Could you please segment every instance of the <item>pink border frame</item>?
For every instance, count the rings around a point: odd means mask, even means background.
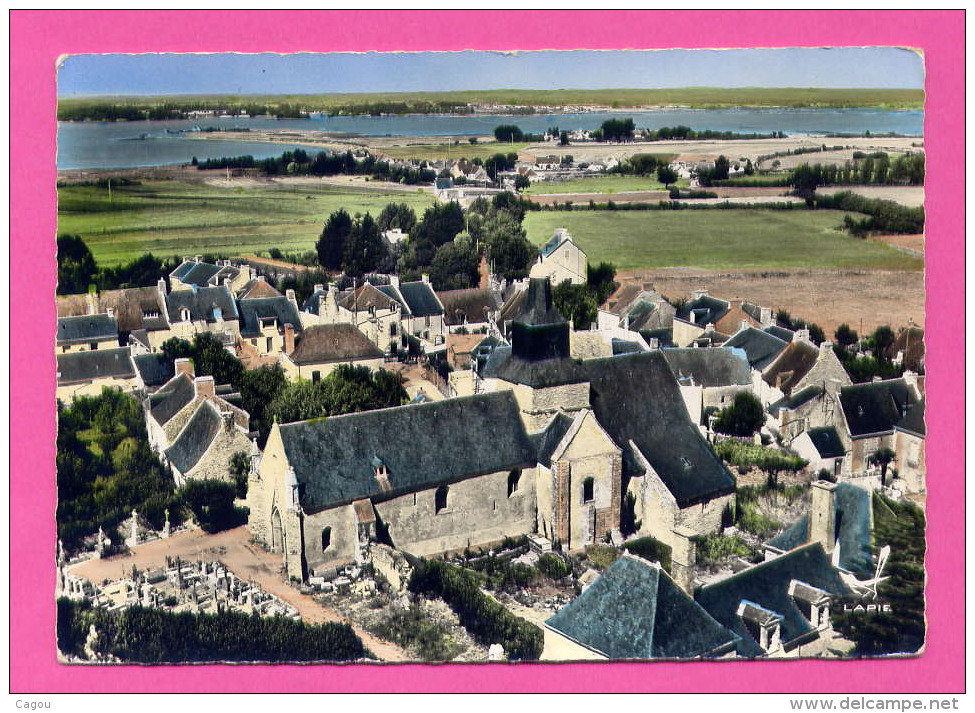
[[[964,692],[964,626],[956,613],[964,600],[964,323],[957,308],[964,292],[964,11],[504,11],[234,11],[11,11],[10,16],[11,247],[10,690],[14,692],[451,692]],[[929,459],[928,642],[924,655],[914,659],[843,662],[828,661],[562,665],[273,667],[194,666],[177,668],[60,666],[54,656],[53,558],[55,553],[54,405],[49,388],[56,376],[50,348],[54,329],[56,198],[55,62],[60,54],[75,53],[171,51],[300,51],[518,49],[604,49],[731,46],[901,46],[923,49],[927,68],[928,243],[928,299],[935,305],[953,304],[953,310],[931,310],[926,321],[929,349],[928,376]]]

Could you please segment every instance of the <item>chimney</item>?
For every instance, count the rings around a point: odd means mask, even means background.
[[[315,284],[314,287],[313,292],[316,292],[314,293],[320,292],[324,290],[324,285],[322,284]]]
[[[87,315],[95,315],[98,311],[98,303],[97,292],[90,288],[86,295]]]
[[[804,328],[796,330],[793,335],[793,342],[803,341],[804,342],[810,342],[810,337],[809,330]]]
[[[832,351],[832,341],[824,340],[819,346],[819,352],[818,359],[822,360],[822,359],[827,357]]]
[[[918,385],[918,374],[910,370],[904,370],[902,377],[907,385],[912,388],[917,396],[920,397],[920,391]]]
[[[742,319],[740,322],[739,329],[742,330],[749,328],[751,326],[747,319]]]
[[[759,320],[762,327],[774,326],[775,322],[772,316],[772,312],[771,308],[764,307],[760,307],[760,318]]]
[[[421,279],[423,283],[429,284],[430,280],[429,279],[429,274],[423,273],[425,274],[421,274]]]
[[[215,384],[213,376],[201,376],[195,378],[194,381],[195,393],[197,397],[211,399],[215,397]]]
[[[202,257],[201,255],[197,255],[195,256],[194,257],[194,262],[199,263],[201,262]]]
[[[224,430],[229,432],[233,430],[235,421],[234,417],[234,413],[231,411],[222,411],[221,414]]]
[[[157,289],[160,294],[164,299],[167,294],[167,284],[164,278],[160,278],[157,282]]]
[[[114,319],[115,315],[114,310],[113,308],[107,308],[106,310],[106,314],[109,319]]]
[[[195,376],[194,366],[192,360],[188,358],[175,359],[174,364],[176,375],[184,374],[192,378]]]
[[[696,300],[705,297],[709,297],[709,290],[705,289],[698,289],[691,292],[692,300]]]
[[[286,299],[289,301],[294,302],[296,301],[296,297],[295,292],[293,289],[287,289],[286,292]]]
[[[284,343],[283,348],[285,354],[289,355],[295,350],[295,334],[293,325],[289,323],[284,325]]]
[[[389,280],[390,278],[390,285],[398,289],[400,283],[398,275],[390,275]]]
[[[811,488],[811,505],[809,531],[809,542],[819,542],[827,553],[831,553],[836,545],[836,524],[835,497],[836,484],[827,481],[819,480],[812,483]]]

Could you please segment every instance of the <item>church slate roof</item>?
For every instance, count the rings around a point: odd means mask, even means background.
[[[585,373],[581,366],[583,361],[569,358],[554,358],[538,360],[527,360],[512,354],[497,367],[496,377],[512,383],[516,383],[539,388],[586,382]],[[499,362],[504,355],[503,348],[498,348],[488,361],[486,369],[491,369],[495,354]]]
[[[574,641],[615,660],[665,658],[690,658],[720,655],[733,649],[738,637],[712,618],[700,605],[679,589],[660,567],[633,556],[625,555],[613,563],[585,592],[545,622],[547,626]]]
[[[184,475],[197,465],[211,445],[223,427],[223,421],[215,406],[210,401],[204,401],[197,408],[195,412],[170,447],[165,450],[166,457],[175,468]]]
[[[574,419],[564,413],[559,413],[551,419],[543,431],[530,436],[536,448],[536,457],[539,463],[551,468],[551,456],[573,423]]]
[[[846,595],[850,592],[831,565],[830,561],[820,544],[814,543],[749,568],[720,581],[703,587],[696,592],[695,600],[715,619],[738,636],[737,654],[746,657],[757,657],[765,654],[736,611],[743,601],[751,602],[782,617],[780,628],[781,641],[788,651],[790,642],[815,631],[788,592],[791,580],[797,580],[835,595]]]
[[[624,451],[623,466],[625,476],[640,475],[644,471],[638,455],[629,445],[631,441],[654,470],[682,508],[733,492],[736,486],[733,477],[704,439],[699,429],[689,418],[675,377],[661,352],[656,351],[583,361],[580,368],[585,381],[590,381],[591,405],[599,423],[612,439]]]
[[[114,317],[110,317],[106,314],[81,315],[80,316],[62,317],[57,320],[57,332],[56,339],[58,345],[104,340],[114,338],[118,341],[118,323]]]
[[[867,576],[873,572],[873,564],[871,551],[872,511],[872,497],[869,491],[848,483],[838,483],[835,490],[836,538],[840,549],[839,566],[859,576]],[[777,549],[788,552],[804,545],[809,541],[809,516],[805,515],[777,536],[769,540],[767,544]]]
[[[741,349],[745,353],[751,367],[760,371],[765,369],[787,346],[787,342],[765,331],[750,326],[735,333],[723,346]]]
[[[912,423],[916,426],[917,416],[908,421],[911,412],[919,402],[913,388],[902,378],[859,384],[843,387],[840,392],[840,400],[849,430],[853,438],[890,432],[902,422]],[[923,428],[923,414],[921,420]]]
[[[238,301],[238,307],[240,319],[240,332],[242,337],[262,337],[261,320],[272,318],[277,319],[277,328],[279,332],[283,332],[284,325],[291,324],[296,334],[301,333],[301,324],[299,314],[295,304],[285,296],[274,297],[254,298]]]
[[[316,325],[304,330],[295,349],[288,357],[296,364],[311,364],[360,359],[383,358],[383,353],[353,324],[341,323],[329,325]]]
[[[325,418],[278,426],[285,453],[299,484],[300,503],[307,513],[364,498],[391,497],[484,474],[535,465],[534,448],[524,428],[514,396],[509,392],[498,392]],[[377,456],[386,465],[392,490],[383,493],[374,477],[372,462]]]
[[[751,384],[751,374],[748,362],[740,355],[730,350],[720,347],[706,349],[692,348],[663,349],[661,352],[681,385],[694,385],[706,387],[719,387]]]
[[[795,341],[790,343],[766,369],[762,377],[765,382],[771,386],[778,388],[785,394],[789,394],[794,386],[800,382],[816,363],[820,350],[812,344],[802,341]]]
[[[160,425],[164,425],[170,420],[195,398],[195,387],[193,379],[184,374],[179,374],[169,381],[158,391],[150,397],[150,414]]]
[[[223,320],[238,320],[238,314],[234,301],[227,286],[184,289],[174,291],[169,293],[166,298],[168,311],[171,320],[176,321],[180,319],[181,309],[189,309],[191,321],[204,321],[208,323],[213,323],[217,321],[216,316],[219,310]]]
[[[484,379],[491,378],[498,378],[501,369],[512,356],[512,348],[508,345],[498,345],[491,350],[483,366],[480,366],[479,376]]]
[[[57,354],[57,362],[58,384],[66,384],[108,378],[132,378],[137,374],[128,348],[118,348],[81,352]]]

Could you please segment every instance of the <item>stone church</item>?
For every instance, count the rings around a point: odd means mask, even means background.
[[[675,375],[660,353],[640,353],[580,361],[569,357],[569,324],[553,306],[549,280],[532,279],[522,313],[513,321],[510,350],[498,368],[494,391],[465,397],[274,426],[262,454],[254,456],[248,490],[249,528],[258,541],[283,555],[290,576],[301,580],[344,562],[362,560],[365,545],[376,539],[420,557],[494,543],[508,536],[539,534],[570,550],[605,541],[619,529],[626,493],[632,493],[630,516],[641,522],[641,531],[678,546],[691,535],[718,531],[722,509],[734,495],[734,481],[687,414]]]

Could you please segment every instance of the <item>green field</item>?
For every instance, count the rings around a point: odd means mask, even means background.
[[[375,152],[381,152],[391,158],[400,159],[433,160],[442,160],[446,159],[455,160],[465,158],[470,160],[475,158],[486,159],[498,154],[520,153],[528,144],[524,143],[499,143],[495,142],[472,144],[464,140],[448,147],[444,143],[436,144],[419,144],[391,147],[376,147],[371,150]]]
[[[370,212],[375,216],[390,202],[407,202],[420,212],[433,203],[429,193],[348,187],[290,184],[267,184],[251,187],[221,187],[186,181],[152,181],[136,186],[114,187],[110,202],[107,189],[94,187],[59,187],[59,233],[81,234],[100,265],[108,266],[126,262],[147,252],[160,257],[208,253],[233,255],[251,251],[265,251],[275,246],[285,252],[312,249],[329,214],[342,207],[351,213]]]
[[[590,264],[606,261],[621,269],[644,269],[683,266],[707,269],[788,268],[864,268],[921,270],[923,261],[873,241],[857,239],[839,230],[845,212],[821,210],[688,210],[529,212],[525,220],[528,238],[539,245],[549,239],[556,228],[565,227],[587,254]]]
[[[593,193],[610,194],[633,191],[666,190],[666,187],[654,178],[634,176],[607,176],[605,177],[591,177],[559,182],[536,182],[522,193],[529,195],[560,194],[577,193]],[[686,187],[687,181],[679,181],[675,186]]]

